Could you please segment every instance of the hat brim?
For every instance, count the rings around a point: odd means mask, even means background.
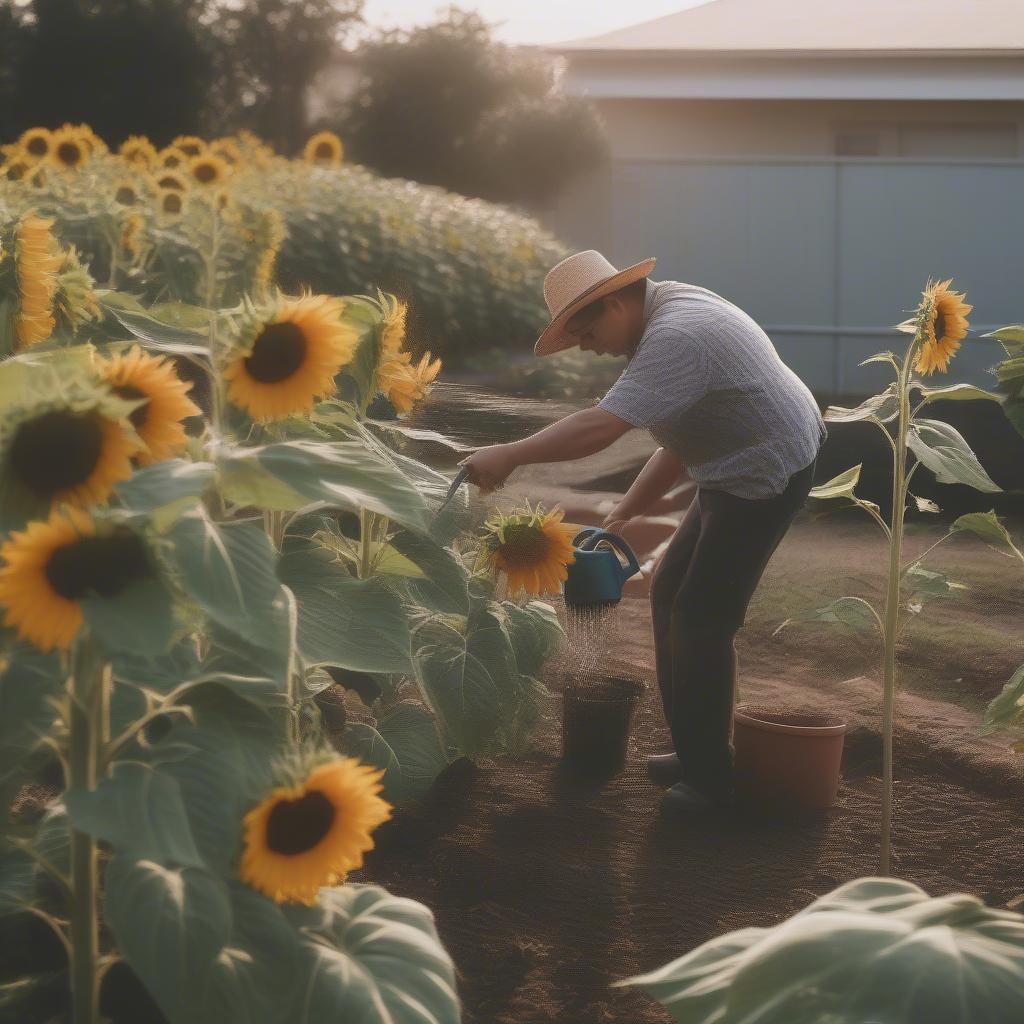
[[[656,257],[651,257],[620,271],[584,292],[558,313],[544,329],[535,344],[534,353],[539,356],[551,354],[571,347],[578,344],[579,339],[563,330],[566,323],[577,312],[585,306],[603,296],[626,286],[649,275],[656,265]]]

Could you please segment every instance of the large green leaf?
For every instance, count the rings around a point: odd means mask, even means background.
[[[1024,723],[1024,665],[1020,665],[998,695],[991,701],[986,710],[981,731],[983,735],[1007,728],[1020,728]]]
[[[257,647],[279,642],[279,624],[286,600],[275,572],[277,554],[261,524],[253,520],[216,524],[200,509],[184,515],[168,534],[171,544],[169,556],[180,570],[184,586],[209,616],[229,630],[244,637]]]
[[[288,549],[280,559],[278,570],[281,581],[294,593],[298,608],[298,642],[300,654],[307,665],[328,665],[368,672],[405,672],[411,668],[410,634],[408,620],[399,597],[379,579],[360,580],[350,576],[327,548],[309,546]]]
[[[167,1018],[174,1024],[212,1021],[208,1007],[211,987],[217,983],[225,960],[247,957],[244,949],[232,948],[232,911],[227,884],[200,868],[169,867],[154,860],[118,853],[107,866],[103,917],[113,934],[120,954],[130,965]],[[254,1019],[239,1015],[222,1017],[223,1022]]]
[[[938,482],[965,484],[983,492],[999,492],[1003,489],[991,479],[979,462],[964,437],[951,425],[941,420],[918,419],[908,428],[907,439],[908,446],[923,464],[934,473]]]
[[[466,615],[469,608],[468,581],[468,571],[457,555],[428,536],[401,529],[390,539],[390,548],[408,560],[420,570],[420,576],[408,580],[406,588],[411,598],[419,604],[431,610]],[[387,572],[387,565],[378,566],[378,571]]]
[[[119,484],[115,491],[115,495],[125,507],[137,512],[153,513],[158,510],[163,512],[160,525],[171,522],[175,513],[199,501],[204,489],[214,480],[215,468],[212,463],[196,462],[180,459],[171,459],[137,470],[130,479]]]
[[[81,600],[83,617],[91,633],[108,657],[117,652],[128,652],[150,656],[158,656],[164,653],[171,644],[177,625],[171,593],[160,579],[148,579],[132,583],[112,598],[90,595]]]
[[[93,792],[71,789],[66,794],[65,801],[75,829],[111,843],[117,852],[135,858],[188,867],[202,867],[203,863],[193,840],[181,793],[175,778],[150,765],[125,761],[117,764],[109,777],[101,781]]]
[[[500,749],[499,734],[504,720],[511,716],[521,695],[521,685],[514,652],[500,611],[487,604],[474,609],[464,628],[459,628],[451,618],[434,617],[418,628],[414,635],[414,658],[417,680],[430,707],[442,720],[446,733],[465,755],[471,756]]]
[[[507,617],[507,629],[513,648],[518,669],[523,675],[538,676],[546,659],[566,638],[554,608],[545,602],[531,600],[523,606],[511,601],[502,602],[502,607]]]
[[[986,512],[969,513],[959,517],[952,525],[952,530],[973,532],[995,550],[1005,555],[1014,555],[1024,561],[1024,556],[1014,544],[1006,528],[1005,528],[993,509]]]
[[[356,511],[365,507],[416,530],[425,531],[429,525],[428,509],[416,486],[400,471],[356,441],[321,442],[295,441],[254,448],[225,448],[217,455],[227,493],[235,502],[291,511],[316,502]]]
[[[884,1020],[885,1024],[970,1024],[1024,1019],[1024,917],[1012,912],[987,908],[976,896],[958,893],[930,899],[921,888],[900,879],[866,877],[846,883],[773,928],[749,927],[717,937],[655,971],[611,983],[616,987],[638,985],[663,1004],[677,1022],[713,1021],[722,1024],[850,1024]]]
[[[849,498],[856,501],[854,491],[859,479],[862,463],[850,469],[826,482],[811,489],[809,497],[821,500],[826,500],[838,498]]]
[[[57,710],[53,703],[63,691],[64,677],[56,654],[44,654],[31,647],[21,646],[11,651],[0,671],[0,802],[0,823],[6,820],[15,795],[42,758],[41,742],[53,732],[57,717]]]
[[[427,790],[448,762],[441,747],[434,719],[430,713],[416,704],[403,702],[378,721],[376,727],[360,722],[347,724],[340,746],[344,752],[383,769],[384,799],[394,803],[418,796]]]
[[[998,403],[1003,401],[1002,396],[970,384],[962,383],[940,388],[932,388],[922,387],[921,390],[924,403],[940,400],[990,400]]]
[[[288,1024],[320,1024],[331,1020],[364,1022],[368,1024],[458,1024],[461,1015],[452,960],[439,941],[433,914],[426,906],[407,898],[392,895],[375,885],[350,884],[321,891],[317,907],[288,906],[284,911],[301,938],[301,956],[297,971],[303,982],[301,1000],[294,1009]]]
[[[194,356],[209,356],[209,346],[203,332],[167,322],[154,316],[130,296],[114,292],[100,294],[100,302],[126,330],[150,348]]]
[[[879,423],[885,423],[899,416],[899,397],[897,384],[894,382],[887,387],[885,391],[868,399],[857,407],[852,409],[839,406],[828,406],[823,418],[829,422],[855,422],[863,420],[869,420]]]
[[[773,636],[793,623],[802,622],[819,622],[841,624],[858,631],[870,630],[880,633],[879,619],[872,606],[864,599],[849,596],[840,598],[823,607],[801,611],[783,621],[773,632]]]

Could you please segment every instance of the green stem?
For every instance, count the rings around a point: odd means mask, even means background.
[[[97,851],[93,837],[72,828],[70,838],[73,898],[71,908],[71,973],[73,1024],[98,1024],[98,976]],[[100,664],[89,640],[84,638],[77,645],[72,659],[70,684],[69,789],[88,791],[96,789],[99,746],[105,731],[103,721],[106,704],[107,673]]]
[[[906,468],[907,443],[906,438],[910,420],[909,398],[907,388],[911,358],[917,340],[915,336],[908,349],[898,380],[900,409],[894,459],[892,521],[890,536],[890,555],[884,628],[883,689],[883,789],[882,826],[879,866],[879,874],[885,876],[890,874],[893,779],[892,763],[894,702],[896,679],[895,650],[898,629],[901,594],[901,558],[907,483]]]

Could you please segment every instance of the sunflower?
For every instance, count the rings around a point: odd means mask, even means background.
[[[343,144],[337,135],[329,131],[322,131],[312,136],[306,143],[303,153],[303,158],[307,163],[336,165],[340,164],[343,154]]]
[[[230,174],[231,168],[227,162],[218,156],[205,153],[192,159],[188,166],[188,173],[194,182],[203,186],[218,185],[222,184]]]
[[[127,254],[134,259],[139,253],[139,233],[144,223],[141,215],[133,212],[127,219],[121,235],[120,244]]]
[[[127,403],[113,396],[77,388],[70,395],[12,411],[0,428],[0,446],[2,452],[2,477],[5,485],[19,489],[35,508],[48,508],[57,501],[80,506],[103,503],[116,484],[132,475],[131,458],[142,445],[128,419]]]
[[[136,460],[140,465],[147,465],[170,458],[184,450],[187,440],[183,422],[186,418],[201,415],[201,411],[186,395],[193,385],[180,380],[173,365],[166,357],[149,355],[135,344],[127,353],[115,356],[110,361],[100,360],[100,371],[118,396],[131,401],[146,400],[129,414],[129,418],[148,450],[137,453]]]
[[[510,596],[521,590],[533,595],[559,591],[561,583],[567,579],[567,565],[575,561],[572,543],[574,530],[562,525],[564,513],[560,508],[545,514],[539,504],[534,511],[527,502],[526,509],[517,509],[507,515],[497,511],[486,523],[478,564],[489,564],[492,568],[506,572]]]
[[[19,293],[19,307],[14,329],[18,346],[29,346],[46,340],[52,334],[55,324],[53,305],[59,282],[57,276],[63,265],[63,256],[51,230],[54,221],[40,217],[33,212],[24,216],[17,226],[15,240],[16,269]]]
[[[53,134],[49,160],[55,165],[66,170],[77,170],[84,164],[89,157],[89,150],[88,145],[79,130],[66,125]]]
[[[127,178],[118,180],[115,185],[114,192],[114,199],[118,204],[126,206],[132,206],[137,204],[141,199],[140,191],[136,183]]]
[[[39,161],[44,159],[50,154],[53,144],[53,136],[49,130],[40,127],[29,129],[22,134],[17,141],[17,145],[21,148],[28,158],[33,161]]]
[[[182,193],[174,190],[166,189],[161,189],[158,195],[157,202],[159,213],[170,216],[176,216],[181,214],[184,206],[184,201]]]
[[[47,176],[46,166],[43,164],[37,164],[30,168],[22,180],[35,188],[42,188],[46,186]]]
[[[169,145],[168,149],[177,149],[189,156],[194,158],[205,152],[207,147],[205,142],[202,138],[192,135],[178,135]]]
[[[171,169],[186,166],[191,158],[188,154],[183,151],[172,146],[168,146],[158,152],[156,163],[159,168]]]
[[[312,411],[317,399],[333,392],[335,375],[351,360],[358,339],[354,328],[340,319],[345,306],[341,300],[325,295],[305,294],[294,301],[278,295],[265,315],[256,311],[239,333],[243,340],[224,371],[230,400],[257,421],[271,421]]]
[[[19,181],[24,180],[26,175],[34,166],[31,160],[22,153],[11,157],[3,167],[4,176],[9,180],[14,181]]]
[[[157,164],[158,158],[156,149],[146,136],[132,135],[121,144],[119,152],[123,160],[142,169],[147,169]]]
[[[107,146],[103,139],[94,132],[90,125],[82,123],[74,127],[82,141],[88,149],[90,157],[96,153],[105,153],[109,151]]]
[[[95,282],[82,260],[75,246],[71,244],[63,255],[63,261],[58,278],[59,284],[55,306],[62,319],[75,331],[85,320],[100,319],[101,313],[94,289]]]
[[[948,280],[928,286],[923,294],[920,313],[923,317],[923,341],[917,355],[914,369],[923,374],[931,374],[936,370],[947,372],[948,364],[968,330],[967,314],[974,308],[964,302],[965,294],[951,291],[952,278]]]
[[[377,378],[379,390],[385,394],[397,413],[403,414],[411,410],[416,403],[422,399],[441,368],[441,359],[431,362],[429,352],[425,353],[418,364],[412,364],[410,355],[406,352],[400,352],[396,357],[383,361],[378,369]]]
[[[381,360],[398,357],[406,336],[407,305],[402,301],[389,298],[385,300],[384,313],[381,330]]]
[[[165,170],[154,176],[152,180],[155,187],[159,189],[172,190],[183,192],[188,191],[190,186],[189,181],[183,174],[173,170]]]
[[[229,137],[223,137],[211,142],[207,149],[207,153],[216,156],[232,165],[236,165],[240,163],[242,159],[242,154],[237,144]]]
[[[0,605],[4,610],[4,624],[15,629],[19,636],[44,651],[69,648],[83,623],[81,600],[91,594],[112,599],[132,583],[155,576],[154,564],[144,541],[136,532],[123,525],[101,528],[83,511],[71,508],[53,511],[47,520],[30,522],[24,530],[12,532],[0,550]]]
[[[273,789],[244,817],[244,843],[239,878],[275,901],[314,904],[319,888],[343,882],[349,871],[362,867],[364,853],[374,847],[371,831],[391,817],[391,806],[379,796],[383,770],[346,756],[314,767],[302,781]]]

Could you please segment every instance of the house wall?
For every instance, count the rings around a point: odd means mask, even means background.
[[[759,102],[670,100],[605,100],[598,103],[613,148],[610,161],[568,186],[557,200],[537,212],[542,221],[575,248],[598,248],[619,266],[653,255],[660,259],[653,278],[685,280],[711,288],[738,303],[763,325],[786,360],[820,396],[870,394],[886,379],[882,365],[857,366],[867,356],[903,342],[890,326],[904,318],[929,278],[953,278],[976,307],[971,319],[977,332],[1024,319],[1021,243],[1024,233],[1024,103]],[[1001,352],[987,340],[964,345],[957,362],[957,376],[985,386],[995,382],[987,370]]]

